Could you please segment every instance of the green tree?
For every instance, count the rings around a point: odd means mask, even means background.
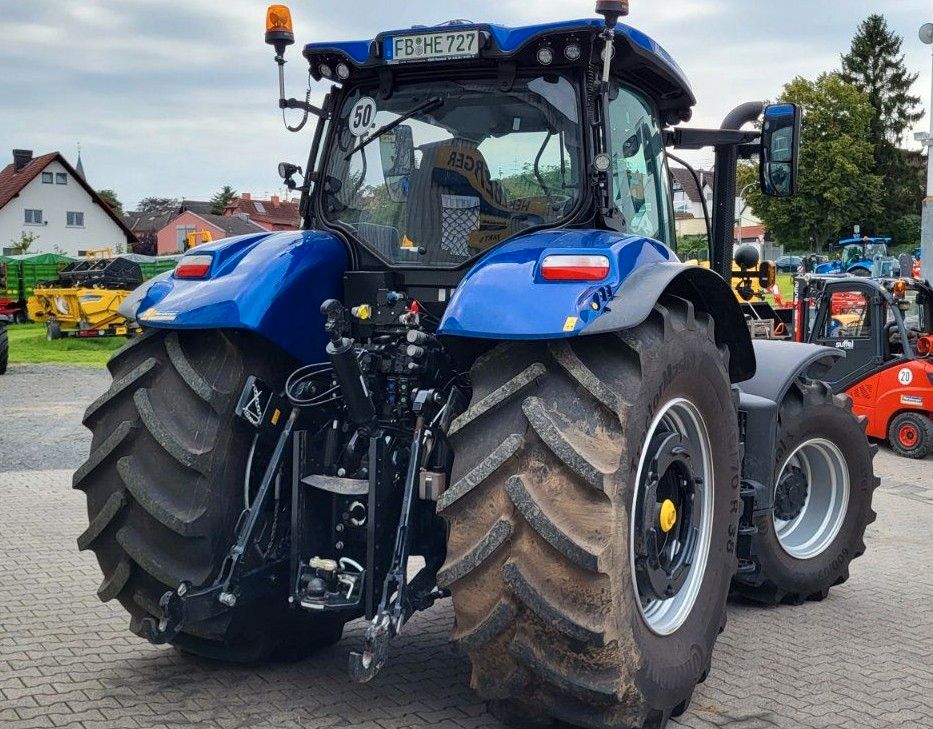
[[[860,24],[848,53],[841,57],[842,78],[865,93],[874,111],[871,123],[871,138],[874,145],[875,173],[881,176],[884,184],[881,215],[875,228],[880,233],[886,232],[894,221],[906,215],[919,213],[924,191],[923,171],[907,162],[904,151],[900,149],[905,134],[922,116],[921,99],[909,93],[919,74],[910,74],[901,51],[903,39],[889,28],[884,17],[879,14],[873,14]]]
[[[874,162],[870,131],[873,111],[867,95],[844,81],[838,73],[822,74],[815,82],[799,78],[785,85],[782,100],[801,104],[805,110],[802,129],[798,194],[793,198],[780,200],[764,196],[758,188],[748,194],[748,204],[779,242],[794,250],[814,249],[819,251],[852,225],[874,218],[880,211],[882,180],[873,172]],[[745,165],[739,170],[740,188],[757,180],[757,166]]]
[[[21,254],[27,254],[29,251],[33,243],[38,240],[40,236],[31,232],[30,233],[22,232],[18,239],[11,239],[12,246],[20,250]]]
[[[157,197],[147,197],[140,201],[137,206],[137,211],[141,213],[149,213],[155,215],[167,213],[175,210],[179,207],[179,203],[178,199]]]
[[[895,145],[901,142],[906,131],[924,116],[920,107],[921,98],[910,95],[910,89],[918,78],[918,74],[909,74],[901,50],[903,39],[890,30],[884,17],[879,14],[871,14],[859,27],[849,52],[842,56],[842,78],[866,93],[875,113],[871,125],[873,141],[877,144],[883,140]]]
[[[222,215],[226,207],[238,197],[238,192],[227,184],[210,199],[212,213],[218,215]]]
[[[115,192],[111,189],[98,190],[97,193],[107,204],[113,211],[119,215],[123,215],[123,207]]]

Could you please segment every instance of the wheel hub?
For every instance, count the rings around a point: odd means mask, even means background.
[[[640,594],[649,599],[667,600],[677,595],[687,580],[697,549],[699,530],[693,523],[694,501],[698,485],[702,483],[702,478],[693,473],[692,465],[693,457],[687,442],[678,433],[660,432],[652,438],[649,448],[650,457],[637,503],[635,518],[635,557],[636,579]]]
[[[912,448],[918,444],[919,436],[917,429],[912,424],[904,424],[899,431],[899,439],[902,445],[907,448]]]
[[[791,521],[800,515],[806,503],[809,489],[807,477],[803,470],[796,466],[792,466],[787,469],[777,486],[775,494],[775,517],[783,521]]]

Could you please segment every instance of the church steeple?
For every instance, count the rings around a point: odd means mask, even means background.
[[[77,161],[75,167],[76,172],[84,179],[86,180],[86,177],[81,157],[80,143],[77,144],[78,154]]]

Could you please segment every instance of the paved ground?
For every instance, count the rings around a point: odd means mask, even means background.
[[[99,603],[94,595],[100,576],[92,555],[76,552],[74,539],[86,527],[83,495],[70,489],[70,471],[80,460],[88,439],[78,426],[82,409],[108,382],[104,371],[15,367],[0,382],[0,686],[0,727],[260,727],[356,727],[360,729],[499,727],[467,688],[469,671],[466,660],[449,652],[446,639],[453,619],[448,603],[416,616],[393,650],[391,668],[366,687],[355,686],[345,677],[346,653],[360,643],[361,627],[354,625],[340,644],[300,664],[238,668],[214,664],[145,644],[126,630],[127,619],[118,605]],[[691,712],[678,723],[684,727],[838,727],[863,729],[933,727],[933,548],[928,536],[933,530],[933,458],[918,464],[882,451],[875,465],[885,481],[875,501],[880,518],[868,531],[868,554],[853,565],[852,579],[822,603],[766,610],[736,603],[730,607],[730,622],[719,643],[710,680],[697,691]],[[33,418],[56,401],[52,425]],[[11,409],[23,415],[14,434],[6,417]]]
[[[88,432],[80,425],[83,413],[88,404],[109,387],[110,379],[108,371],[101,367],[75,367],[60,365],[12,365],[0,379],[0,471],[76,468],[86,456],[88,448]]]

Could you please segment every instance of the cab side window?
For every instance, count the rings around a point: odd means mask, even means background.
[[[836,291],[831,294],[829,306],[822,333],[825,339],[865,339],[870,338],[872,333],[871,300],[867,293],[855,291]]]
[[[648,237],[672,245],[670,214],[672,203],[663,140],[650,105],[633,91],[619,86],[616,97],[610,102],[609,115],[613,163],[612,167],[613,185],[616,206],[624,218],[627,232]]]

